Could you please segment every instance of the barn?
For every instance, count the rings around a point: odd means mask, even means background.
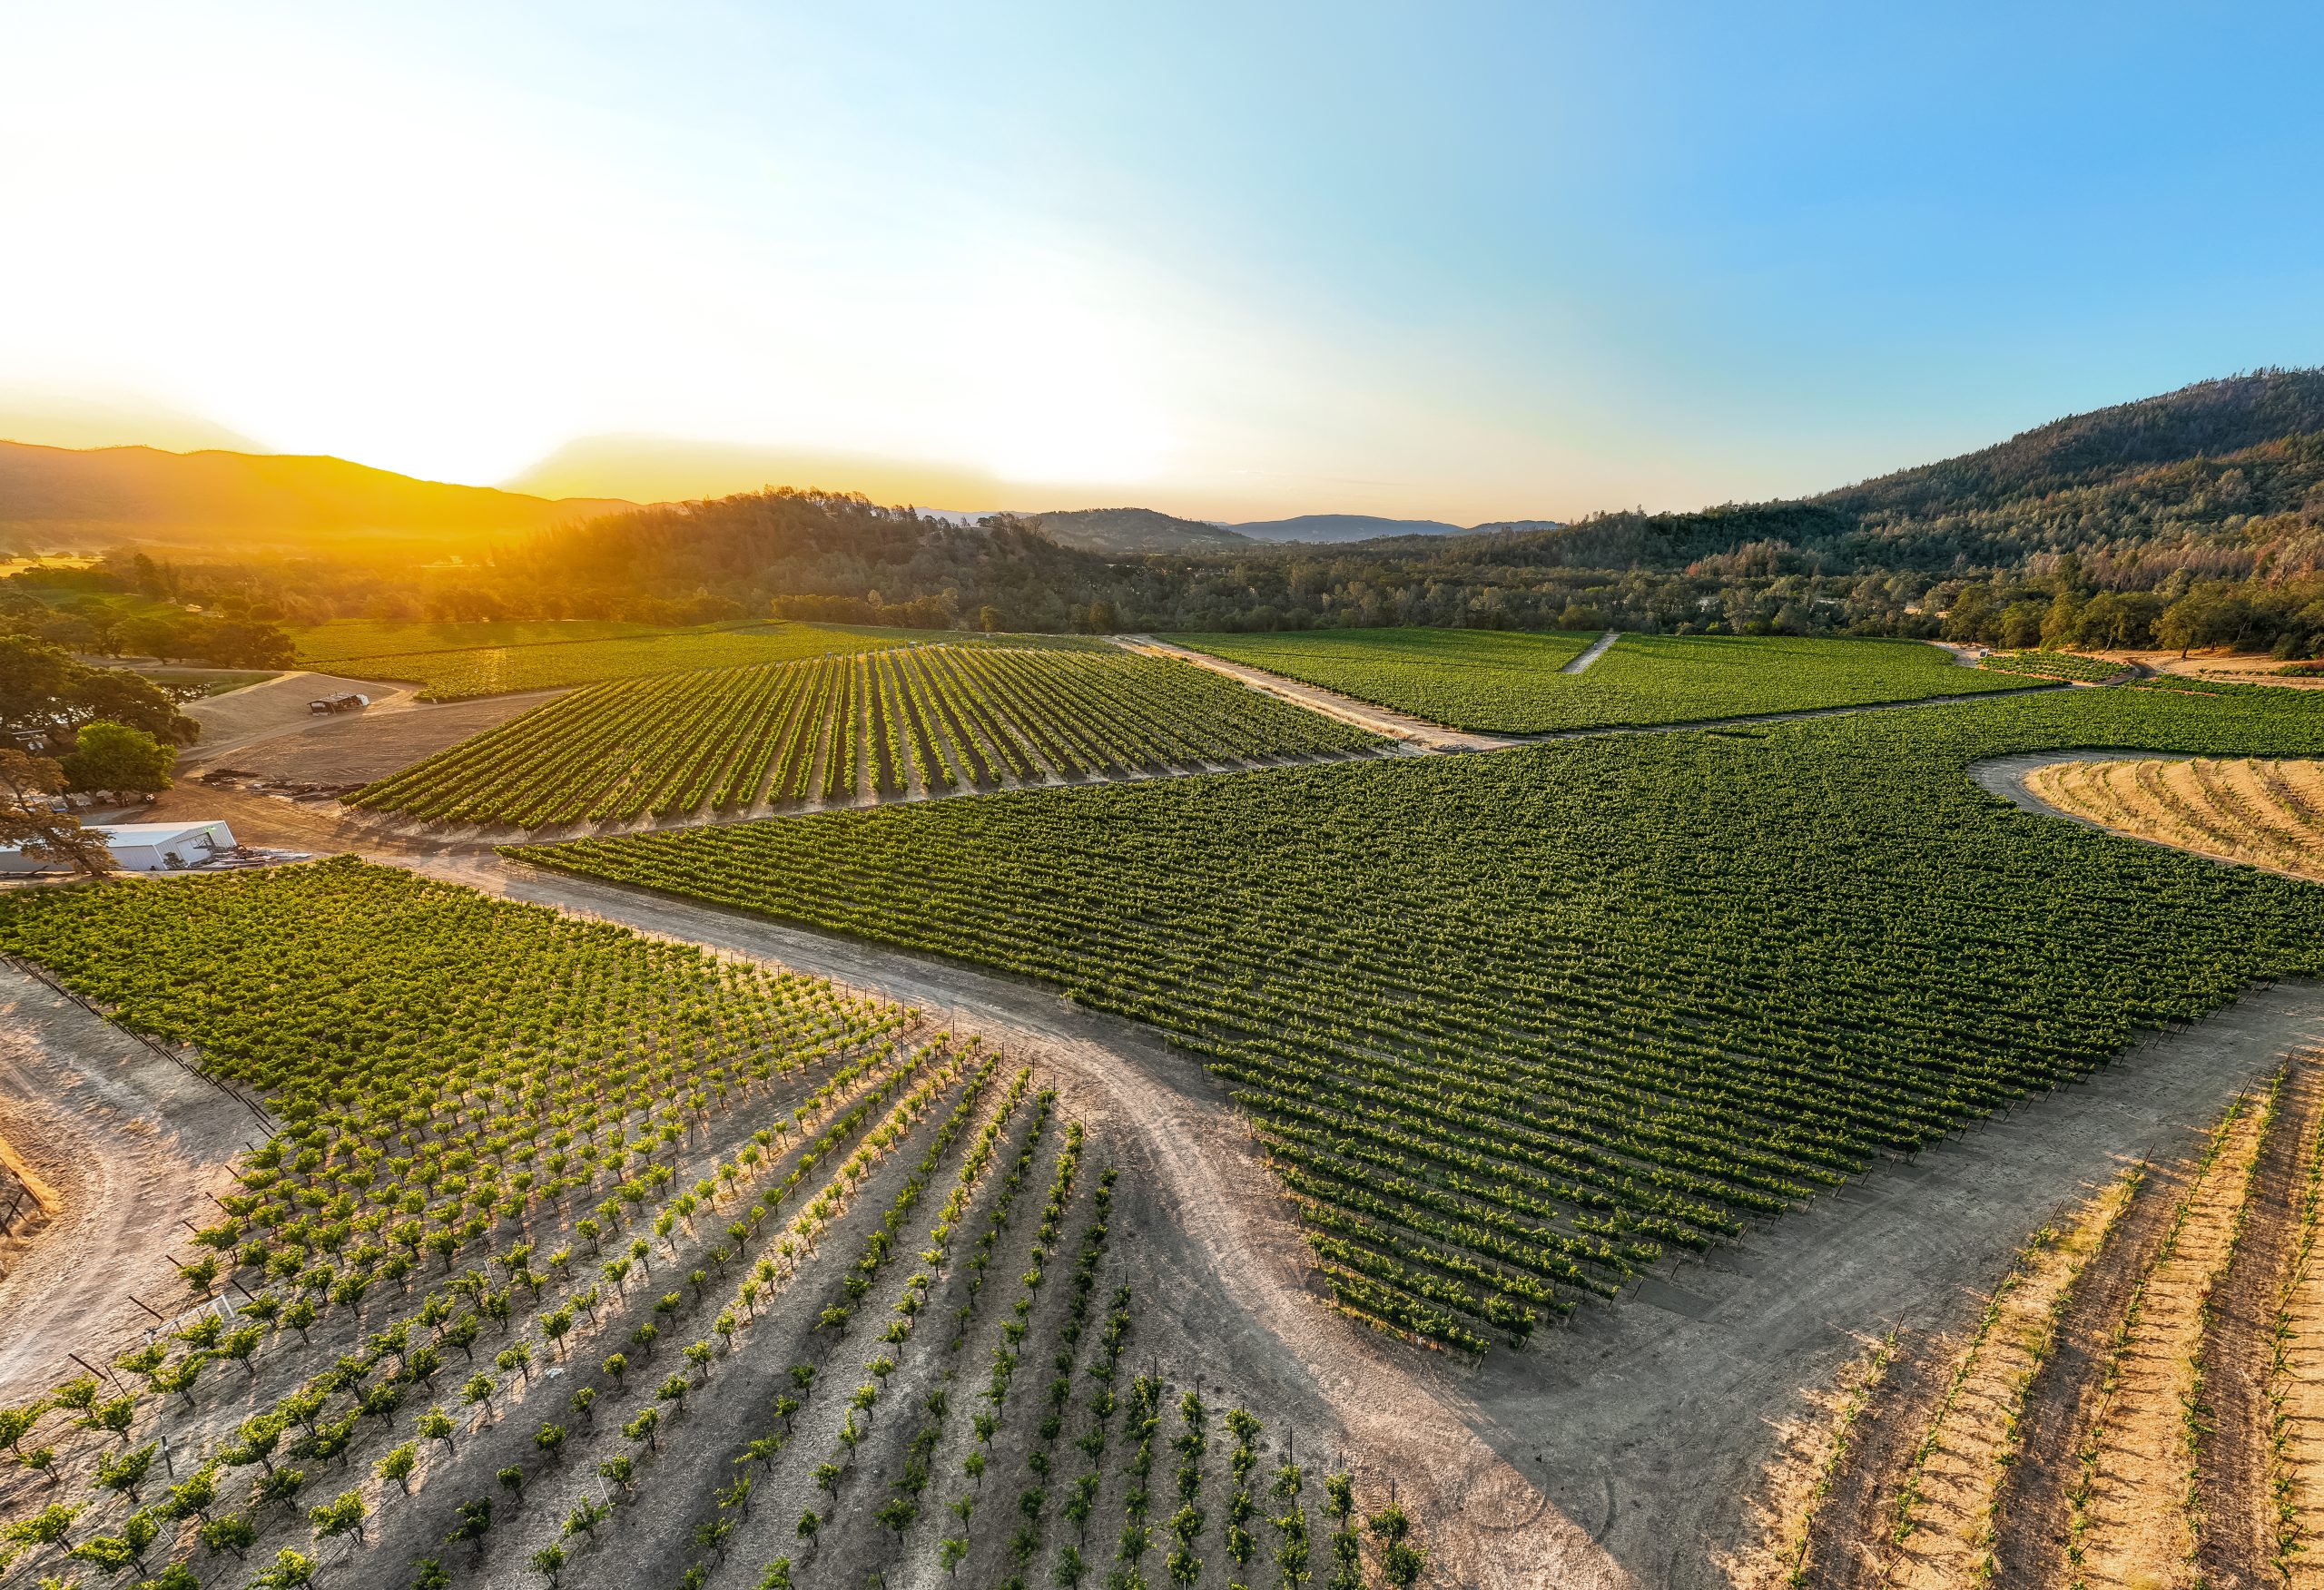
[[[173,870],[200,865],[236,846],[227,823],[222,820],[194,821],[84,825],[84,831],[103,835],[116,866],[127,870],[146,871]],[[30,859],[12,847],[0,847],[0,873],[29,873],[43,870],[46,864]]]

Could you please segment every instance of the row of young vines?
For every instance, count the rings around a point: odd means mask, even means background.
[[[1000,1586],[1202,1576],[1204,1559],[1254,1585],[1269,1527],[1280,1590],[1413,1585],[1425,1562],[1416,1525],[1384,1496],[1359,1510],[1349,1474],[1324,1477],[1334,1567],[1310,1563],[1303,1469],[1251,1410],[1217,1398],[1232,1365],[1198,1358],[1212,1401],[1133,1353],[1153,1298],[1118,1199],[1130,1189],[1111,1153],[1021,1066],[831,986],[347,860],[226,878],[123,883],[15,898],[0,908],[0,938],[132,1026],[265,1094],[284,1128],[241,1163],[176,1318],[114,1348],[79,1342],[94,1367],[0,1414],[0,1581],[70,1583],[86,1573],[162,1590],[340,1582],[680,1587],[852,1586],[911,1565]],[[1158,1423],[1177,1408],[1177,1501],[1157,1507],[1147,1477]],[[1203,1438],[1216,1408],[1236,1438],[1230,1452]],[[1156,1545],[1147,1510],[1169,1514],[1170,1544]]]
[[[929,645],[778,664],[607,682],[547,703],[348,797],[358,807],[422,820],[537,828],[827,805],[1294,758],[1351,754],[1384,744],[1378,738],[1179,662],[1113,652]]]

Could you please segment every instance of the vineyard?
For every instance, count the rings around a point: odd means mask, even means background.
[[[2311,1558],[2324,1544],[2324,1438],[2314,1419],[2318,1365],[2324,1360],[2324,1276],[2314,1251],[2324,1187],[2324,1075],[2311,1055],[2293,1060],[2266,1087],[2238,1101],[2184,1163],[2133,1165],[2093,1197],[2035,1231],[1974,1320],[1952,1337],[1888,1337],[1847,1372],[1814,1486],[1777,1516],[1746,1586],[1788,1585],[1853,1590],[1895,1585],[2309,1585],[2324,1574]]]
[[[923,631],[850,629],[796,623],[712,626],[674,631],[645,625],[588,621],[424,625],[379,624],[349,620],[302,632],[297,640],[300,664],[353,677],[421,682],[420,700],[439,702],[708,669],[740,667],[863,653],[940,640],[954,645],[1095,647],[1104,643],[1062,637],[988,637]],[[357,650],[366,646],[385,647],[397,639],[408,640],[410,649]]]
[[[1135,1235],[1157,1218],[1147,1190],[1024,1068],[920,1018],[813,980],[346,859],[258,874],[17,895],[0,904],[0,941],[142,1031],[266,1096],[280,1129],[243,1163],[214,1224],[190,1236],[176,1316],[129,1343],[76,1343],[90,1369],[0,1412],[0,1579],[64,1584],[89,1571],[174,1590],[217,1585],[848,1586],[891,1573],[994,1585],[1156,1580],[1409,1586],[1425,1567],[1423,1526],[1274,1413],[1245,1405],[1216,1356],[1185,1363]]]
[[[610,620],[408,622],[344,619],[290,627],[296,660],[302,666],[327,672],[341,662],[375,657],[708,633],[722,626],[674,626]]]
[[[1610,1297],[1671,1249],[1702,1249],[2024,1093],[2089,1073],[2142,1029],[2196,1019],[2257,981],[2324,970],[2324,895],[2268,873],[2242,872],[2019,811],[1974,788],[1962,770],[1983,756],[2054,746],[2142,744],[2208,753],[2313,754],[2324,746],[2324,716],[2275,702],[2087,691],[2000,701],[1973,711],[1883,713],[1726,731],[1596,740],[1495,753],[1068,790],[512,849],[537,864],[706,898],[1047,980],[1088,1006],[1153,1023],[1206,1062],[1251,1114],[1343,1309],[1393,1330],[1471,1353],[1527,1336],[1590,1297]]]
[[[1991,653],[1982,660],[1980,666],[2000,672],[2089,683],[2105,682],[2127,672],[2127,664],[2073,653],[2043,651]]]
[[[1915,642],[1624,634],[1583,672],[1562,673],[1595,636],[1454,630],[1305,632],[1258,636],[1173,635],[1171,642],[1452,727],[1489,732],[1538,733],[1605,727],[1648,726],[2027,688],[2032,681],[1956,667],[1942,651]]]
[[[945,645],[609,682],[547,703],[349,797],[356,806],[414,819],[537,828],[824,805],[1364,751],[1385,741],[1181,662],[1106,652],[967,648]]]
[[[2026,788],[2053,806],[2122,832],[2230,860],[2270,868],[2324,882],[2324,765],[2313,761],[2197,760],[2136,760],[2061,763],[2037,770],[2028,777]]]

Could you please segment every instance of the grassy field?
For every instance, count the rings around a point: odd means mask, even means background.
[[[133,671],[161,686],[181,702],[221,694],[278,677],[274,671],[239,671],[233,672],[193,671],[156,668]]]
[[[785,623],[713,625],[679,629],[605,621],[404,624],[337,620],[295,634],[300,665],[357,678],[419,682],[422,701],[447,701],[703,669],[739,667],[931,643],[1088,647],[1104,643],[1072,637],[982,635],[954,632]]]
[[[1183,662],[1123,653],[923,645],[756,668],[714,670],[591,685],[450,748],[350,797],[356,805],[414,817],[528,827],[816,803],[852,803],[866,792],[883,798],[1298,756],[1354,752],[1384,744],[1381,739]]]
[[[1597,637],[1570,633],[1524,634],[1484,631],[1383,630],[1264,635],[1171,635],[1169,641],[1462,730],[1514,733],[1668,723],[2023,688],[2029,681],[1955,667],[1945,653],[1916,643],[1875,640],[1625,635],[1582,673],[1559,672]]]
[[[299,663],[310,669],[355,659],[649,636],[704,632],[721,625],[673,630],[672,626],[597,620],[437,623],[334,620],[314,625],[289,626]]]
[[[2324,969],[2324,891],[2023,813],[1973,787],[1963,767],[1988,754],[2074,744],[2310,755],[2324,748],[2324,714],[2250,697],[2201,699],[2102,691],[1776,725],[1748,732],[1612,738],[1490,754],[1019,794],[523,849],[538,863],[708,898],[1049,980],[1083,1004],[1155,1023],[1204,1055],[1254,1117],[1345,1307],[1471,1350],[1622,1283],[1667,1248],[1710,1243],[1748,1214],[1781,1210],[1887,1152],[1929,1143],[1962,1120],[2102,1064],[2140,1029],[2201,1016],[2257,979]]]

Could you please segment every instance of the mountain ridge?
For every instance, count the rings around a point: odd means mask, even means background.
[[[238,538],[231,545],[308,552],[335,550],[355,542],[415,546],[471,543],[477,535],[518,537],[639,507],[623,499],[547,499],[493,488],[426,480],[326,455],[251,454],[214,448],[182,453],[141,446],[78,449],[0,440],[0,537],[97,546],[130,542],[216,544],[223,533]]]

